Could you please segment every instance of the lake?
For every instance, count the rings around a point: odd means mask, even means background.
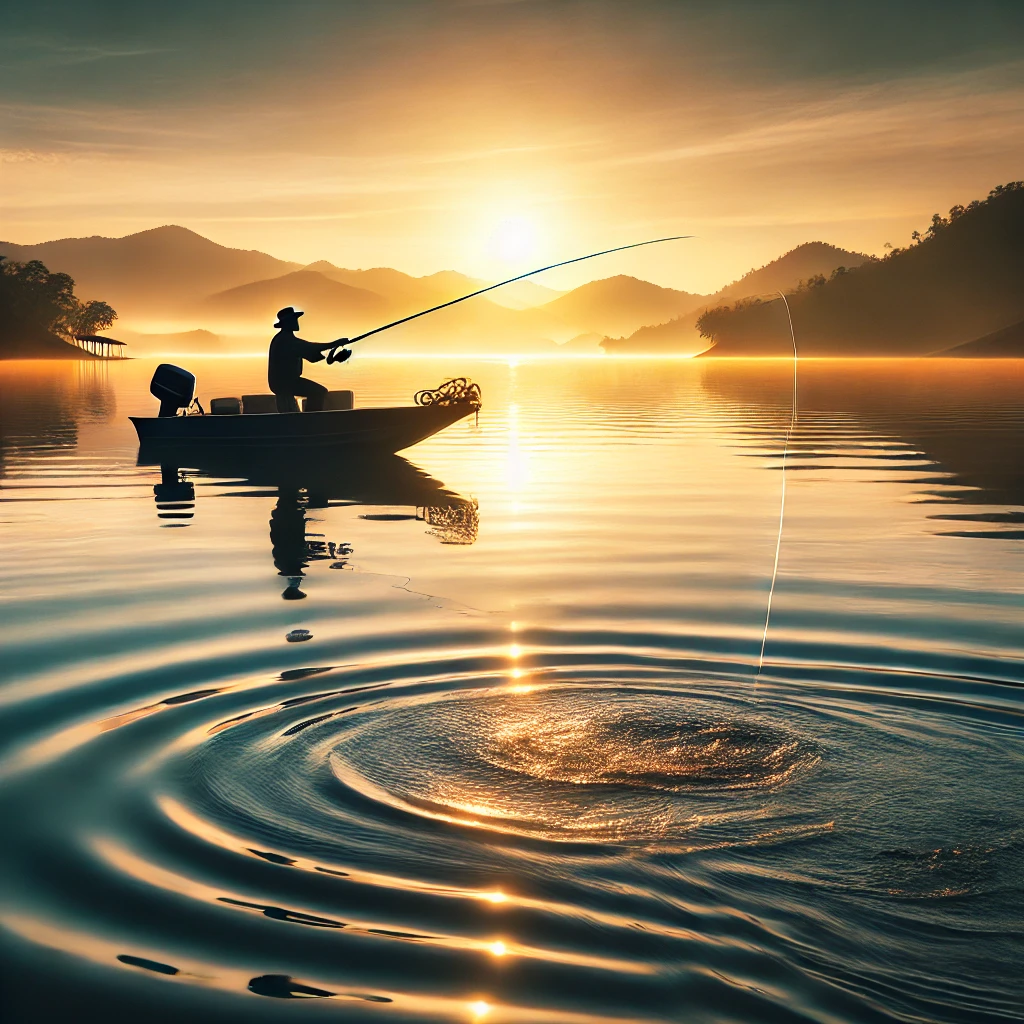
[[[429,1022],[984,1022],[1024,1020],[1024,365],[1011,361],[801,361],[795,418],[789,361],[372,359],[361,355],[320,378],[355,390],[357,405],[409,404],[415,391],[467,373],[483,387],[483,411],[398,456],[367,461],[250,459],[211,467],[141,465],[129,414],[156,415],[147,385],[155,362],[0,364],[2,898],[0,920],[6,1019]],[[266,390],[262,360],[191,358],[202,398]]]

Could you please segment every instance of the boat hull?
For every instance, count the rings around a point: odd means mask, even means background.
[[[349,447],[384,453],[393,453],[412,446],[476,411],[476,406],[466,403],[458,404],[285,413],[151,417],[130,417],[140,441],[148,447],[194,445],[259,449],[264,448],[307,450],[312,447]]]

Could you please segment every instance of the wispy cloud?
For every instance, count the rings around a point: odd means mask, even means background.
[[[113,47],[87,43],[75,44],[28,36],[8,35],[0,41],[0,69],[15,69],[30,66],[39,68],[85,64],[103,61],[142,57],[173,52],[173,48],[146,46]]]

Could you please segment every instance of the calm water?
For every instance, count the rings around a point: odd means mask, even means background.
[[[359,404],[408,403],[414,390],[466,372],[483,384],[484,412],[400,456],[366,466],[324,461],[141,467],[128,413],[149,413],[149,361],[97,366],[0,364],[1,804],[4,828],[0,922],[5,1021],[108,1015],[110,1020],[558,1022],[1008,1021],[1024,1019],[1024,366],[1013,363],[803,363],[798,417],[782,474],[792,381],[789,363],[397,361],[361,358],[329,380],[352,382]],[[203,397],[264,390],[259,360],[193,360]],[[787,502],[764,666],[757,673],[785,479]]]

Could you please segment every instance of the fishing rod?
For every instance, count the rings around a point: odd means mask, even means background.
[[[599,256],[643,246],[675,240],[680,240],[695,237],[688,235],[666,237],[618,247],[586,255],[536,269],[475,291],[468,294],[384,325],[353,338],[338,343],[329,353],[326,360],[329,365],[336,361],[338,350],[353,343],[410,321],[501,287],[543,272]]]

